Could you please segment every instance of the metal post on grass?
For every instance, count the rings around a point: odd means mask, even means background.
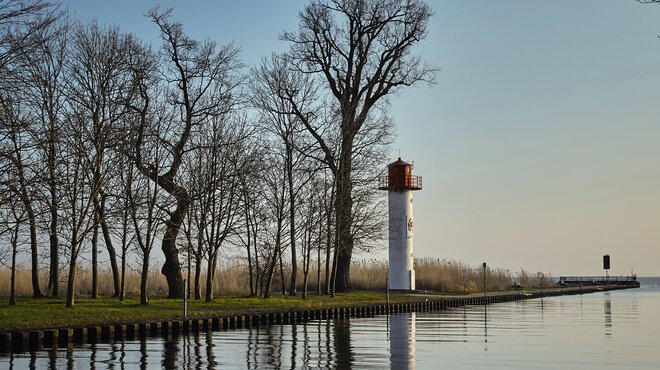
[[[186,317],[187,317],[187,290],[186,279],[184,279],[184,289],[183,308],[183,316]]]
[[[466,293],[466,279],[467,269],[464,268],[461,270],[463,282],[464,294]]]
[[[389,277],[386,277],[386,301],[388,305],[390,302],[390,294],[389,281]]]

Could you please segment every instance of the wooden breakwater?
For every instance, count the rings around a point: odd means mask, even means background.
[[[631,288],[633,286],[609,285],[607,286],[597,286],[562,288],[554,288],[529,292],[509,292],[461,297],[433,299],[404,303],[376,304],[342,307],[295,310],[282,312],[239,314],[228,316],[205,318],[178,318],[170,320],[106,325],[93,325],[81,327],[18,331],[0,333],[0,353],[37,351],[77,345],[120,342],[127,340],[136,340],[154,337],[170,338],[191,333],[237,329],[270,325],[353,317],[366,317],[394,313],[437,311],[453,307],[488,304],[564,295],[584,294],[605,291]]]

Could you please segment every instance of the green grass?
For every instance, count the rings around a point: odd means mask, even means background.
[[[65,308],[65,298],[48,298],[40,299],[26,298],[18,299],[16,306],[10,306],[7,299],[0,302],[0,331],[4,331],[97,325],[120,323],[134,323],[182,317],[183,303],[181,299],[174,300],[163,297],[152,297],[148,306],[140,306],[138,297],[127,297],[123,302],[115,298],[103,298],[97,299],[77,298],[75,306],[70,309]],[[282,312],[297,309],[325,308],[384,303],[386,298],[384,292],[364,291],[357,291],[348,293],[339,293],[333,298],[325,295],[309,294],[306,300],[300,299],[300,294],[296,297],[275,296],[269,299],[235,296],[220,296],[210,303],[194,300],[188,300],[188,318],[198,318],[264,312]],[[430,297],[409,295],[393,291],[390,296],[390,303],[422,301]]]

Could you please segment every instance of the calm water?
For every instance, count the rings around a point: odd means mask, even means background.
[[[149,368],[338,368],[484,368],[608,368],[660,368],[660,278],[641,278],[642,288],[577,296],[557,297],[489,305],[486,311],[483,306],[461,307],[433,313],[410,313],[368,318],[315,321],[293,325],[282,325],[185,336],[171,340],[153,339],[112,344],[89,345],[35,353],[18,354],[0,358],[0,368]]]

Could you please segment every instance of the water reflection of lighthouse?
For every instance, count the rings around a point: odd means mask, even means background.
[[[412,313],[393,314],[388,316],[388,327],[390,350],[390,364],[392,369],[415,369],[415,329],[416,315],[413,311]]]
[[[415,290],[415,272],[413,268],[413,234],[412,191],[422,189],[422,177],[412,175],[412,165],[399,159],[388,165],[388,175],[380,178],[379,183],[379,190],[388,190],[389,220],[389,288],[397,290]]]

